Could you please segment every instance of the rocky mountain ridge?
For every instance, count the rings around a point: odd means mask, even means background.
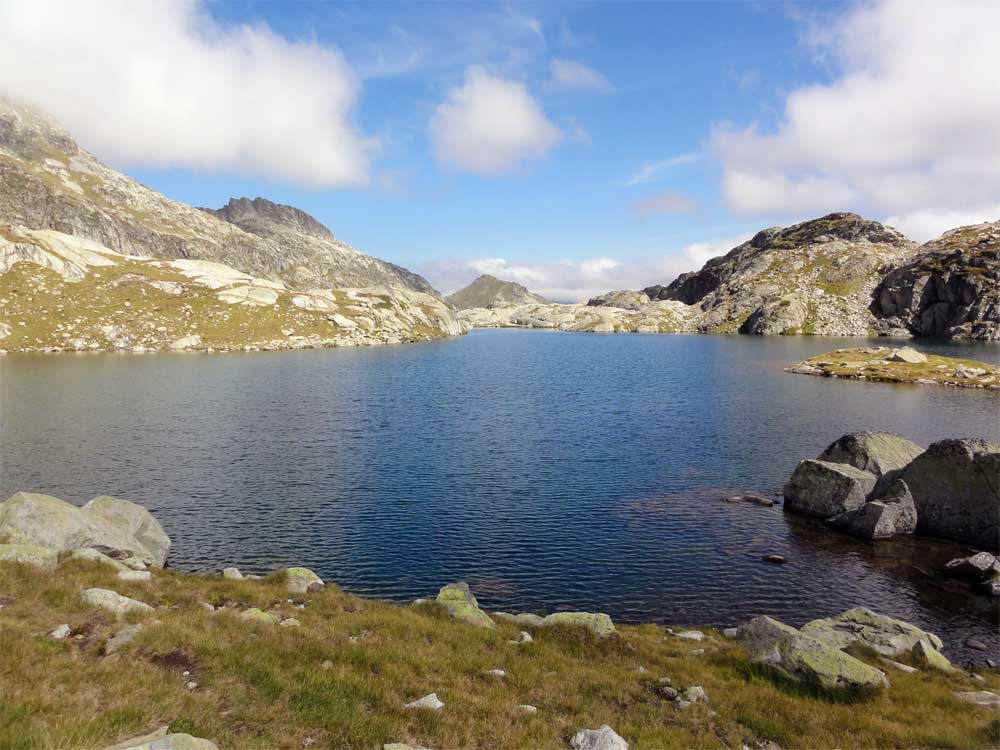
[[[218,211],[201,210],[173,200],[102,164],[95,156],[80,148],[71,136],[53,120],[30,106],[0,98],[0,222],[35,229],[45,229],[92,240],[112,251],[126,255],[168,259],[183,258],[220,262],[253,276],[280,281],[299,289],[384,285],[434,294],[432,287],[418,275],[365,254],[340,241],[312,217],[300,210],[263,201],[234,200]]]
[[[477,308],[494,309],[532,303],[537,304],[551,304],[545,298],[530,291],[522,285],[515,282],[504,281],[485,273],[463,288],[446,297],[446,301],[458,310]]]

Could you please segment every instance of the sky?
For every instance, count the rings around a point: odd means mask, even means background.
[[[179,201],[216,208],[234,196],[263,197],[301,207],[358,249],[420,272],[445,294],[488,272],[560,301],[584,300],[603,291],[665,283],[766,228],[845,210],[888,223],[922,242],[956,226],[1000,218],[1000,1],[880,0],[842,3],[742,2],[351,3],[200,0],[0,0],[0,93],[32,102],[56,116],[84,146],[110,165]]]

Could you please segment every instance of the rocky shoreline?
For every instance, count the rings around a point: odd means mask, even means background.
[[[786,372],[863,381],[933,385],[994,390],[1000,390],[1000,367],[979,361],[924,354],[911,347],[894,348],[882,347],[840,349],[816,356],[785,368]]]
[[[966,672],[946,659],[943,640],[908,623],[865,608],[856,608],[794,628],[764,615],[723,631],[617,625],[604,613],[560,612],[550,614],[485,612],[465,583],[445,584],[434,598],[398,605],[350,597],[305,568],[284,568],[265,576],[250,576],[230,567],[214,575],[185,574],[165,569],[172,540],[145,507],[105,495],[78,507],[53,497],[21,492],[0,504],[0,630],[17,639],[19,658],[70,659],[80,670],[167,670],[166,683],[183,698],[177,709],[195,699],[218,712],[217,699],[255,679],[227,655],[247,638],[259,658],[273,644],[288,669],[303,669],[301,680],[329,679],[345,673],[360,648],[372,657],[395,640],[412,654],[421,648],[414,632],[461,639],[464,658],[493,667],[472,667],[477,678],[463,690],[502,690],[515,715],[538,721],[537,746],[616,750],[649,745],[648,729],[634,719],[607,722],[605,713],[581,714],[516,677],[545,652],[555,674],[581,668],[576,658],[611,660],[602,668],[650,699],[674,729],[709,725],[747,747],[779,748],[773,736],[726,722],[731,693],[747,688],[772,693],[803,712],[817,696],[846,702],[856,711],[877,710],[883,694],[930,684],[953,715],[974,712],[977,721],[992,721],[1000,707],[1000,683],[995,652]],[[867,507],[905,503],[904,499],[865,501],[858,488],[913,486],[920,503],[915,522],[940,522],[927,508],[920,476],[941,475],[941,460],[953,463],[959,453],[1000,457],[993,446],[946,440],[924,451],[897,437],[859,432],[837,440],[817,461],[802,462],[785,491],[788,511],[817,512],[816,488],[826,487],[823,503]],[[462,693],[441,672],[421,667],[402,686],[393,684],[396,705],[382,707],[400,735],[364,744],[389,750],[412,750],[437,733],[424,717],[465,712]],[[199,723],[163,715],[168,724],[120,743],[130,721],[82,746],[110,750],[209,750],[220,747],[258,747],[240,732],[257,730],[246,716],[239,731],[197,732]],[[954,574],[1000,570],[995,557],[982,554],[951,566]],[[298,745],[337,746],[330,735],[314,729],[295,729]],[[381,619],[369,628],[350,623],[359,611]],[[734,659],[746,665],[750,681],[724,666]],[[342,645],[331,651],[319,645],[339,631]],[[816,483],[819,469],[838,478],[834,483]],[[307,664],[290,666],[296,650],[306,655]],[[555,721],[562,728],[553,736],[542,729]],[[674,665],[664,677],[660,661]]]

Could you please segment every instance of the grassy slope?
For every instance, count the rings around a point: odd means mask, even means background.
[[[563,748],[577,729],[610,723],[634,748],[736,748],[762,740],[775,740],[784,748],[977,748],[1000,742],[1000,721],[988,711],[956,700],[954,690],[1000,689],[997,674],[978,684],[965,675],[890,673],[892,689],[857,700],[823,697],[786,682],[749,663],[740,648],[712,631],[702,644],[672,638],[653,625],[620,628],[620,636],[599,642],[578,629],[539,629],[532,645],[508,645],[519,629],[508,624],[489,632],[448,619],[436,605],[402,606],[357,598],[331,587],[302,597],[304,610],[289,602],[280,578],[240,582],[157,570],[151,582],[124,583],[100,563],[64,562],[54,576],[12,564],[0,567],[0,596],[8,602],[0,614],[0,748],[62,750],[99,747],[170,723],[173,729],[211,738],[223,748],[379,748],[386,742],[409,741],[436,748]],[[115,656],[100,656],[104,643],[119,625],[83,606],[78,591],[90,586],[107,587],[163,608],[145,617],[146,627],[135,641]],[[200,605],[205,602],[276,609],[303,622],[299,629],[246,622],[230,611],[209,612]],[[681,710],[655,694],[656,678],[670,676],[675,687],[703,686],[711,703]],[[440,713],[403,710],[402,705],[434,690],[447,705]],[[44,635],[64,621],[85,637],[56,641]],[[505,680],[483,674],[494,667],[506,670]],[[538,714],[522,714],[519,703],[538,706]],[[184,686],[191,678],[199,684],[193,691]]]
[[[974,360],[948,357],[928,354],[926,363],[880,362],[860,368],[846,367],[847,363],[867,362],[889,354],[889,349],[882,350],[882,354],[874,354],[870,350],[854,348],[838,350],[813,357],[799,364],[809,365],[820,368],[822,375],[858,379],[857,375],[863,375],[865,380],[901,383],[915,383],[919,380],[931,381],[935,383],[968,387],[984,386],[988,387],[1000,384],[1000,367]],[[974,379],[955,377],[955,370],[959,365],[986,370],[986,374]]]

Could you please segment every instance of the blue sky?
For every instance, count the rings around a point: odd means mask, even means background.
[[[50,12],[49,22],[66,25],[66,63],[39,58],[46,85],[0,73],[0,88],[22,96],[45,88],[43,102],[98,156],[172,198],[197,205],[220,206],[231,196],[261,196],[304,208],[357,248],[423,272],[445,293],[487,270],[566,301],[606,289],[664,282],[766,227],[845,209],[894,223],[921,241],[950,226],[998,217],[1000,192],[991,163],[969,168],[976,151],[997,143],[1000,92],[976,75],[997,60],[981,29],[996,28],[997,4],[971,0],[951,6],[917,1],[809,5],[773,2],[459,3],[180,2],[173,4],[94,2],[75,24],[68,5],[40,0],[22,7],[19,18]],[[914,126],[913,97],[934,97],[933,85],[987,100],[966,117]],[[90,24],[114,58],[75,39],[79,24]],[[913,54],[909,49],[931,37],[942,57]],[[123,116],[113,124],[91,104],[98,97]],[[31,24],[8,32],[30,54]],[[86,101],[76,93],[103,75],[108,80]],[[74,72],[81,57],[93,63],[86,81]]]

